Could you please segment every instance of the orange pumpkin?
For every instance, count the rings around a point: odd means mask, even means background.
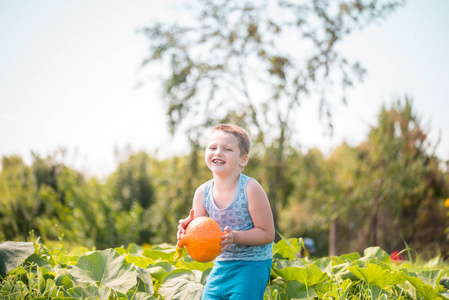
[[[204,217],[198,217],[191,221],[186,228],[186,232],[178,242],[177,244],[176,251],[175,260],[179,259],[182,253],[182,248],[185,246],[189,255],[196,261],[201,262],[205,262],[212,261],[219,254],[221,247],[221,236],[224,234],[221,230],[217,222],[210,218],[202,216]]]

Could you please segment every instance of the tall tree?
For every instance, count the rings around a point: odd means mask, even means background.
[[[283,163],[293,132],[297,110],[305,99],[319,99],[320,114],[327,120],[331,120],[331,98],[339,91],[344,102],[346,88],[351,87],[355,80],[362,79],[365,71],[357,61],[351,61],[337,50],[337,45],[354,30],[363,28],[372,22],[385,17],[402,4],[404,0],[351,0],[329,1],[310,0],[298,2],[289,0],[263,1],[196,0],[190,2],[182,17],[182,23],[156,23],[142,29],[149,42],[149,53],[142,64],[154,67],[160,62],[161,69],[151,68],[151,72],[158,72],[162,80],[163,94],[171,133],[182,130],[192,139],[203,137],[201,132],[210,125],[225,122],[237,123],[247,128],[254,138],[260,152],[267,151],[265,156],[274,167],[267,175],[264,183],[271,201],[274,215],[277,220],[277,203],[285,202],[286,196],[277,189],[286,183]]]
[[[26,166],[21,157],[16,156],[2,157],[2,169],[0,175],[0,240],[11,240],[19,238],[24,238],[33,228],[33,221],[37,207],[35,202],[36,188],[35,179],[32,171],[30,167]]]
[[[445,238],[443,229],[444,215],[440,208],[439,203],[443,203],[447,192],[444,182],[444,176],[439,166],[438,159],[434,156],[432,143],[429,139],[427,130],[421,126],[420,119],[413,109],[411,100],[407,98],[403,101],[398,101],[389,109],[383,108],[378,117],[378,124],[372,127],[367,140],[358,147],[359,163],[357,180],[355,186],[357,190],[356,196],[358,205],[354,209],[364,216],[363,233],[359,238],[365,241],[361,246],[378,245],[386,249],[404,246],[401,237],[418,249],[426,248],[428,243],[444,244]]]
[[[115,173],[114,173],[109,177],[109,181],[113,190],[113,197],[115,200],[118,210],[124,210],[129,211],[132,207],[134,202],[138,202],[141,207],[145,209],[150,207],[154,200],[154,193],[150,175],[150,170],[151,166],[149,157],[145,152],[140,152],[134,155],[130,155],[127,160],[120,163]]]

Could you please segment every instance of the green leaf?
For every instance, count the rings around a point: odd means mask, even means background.
[[[152,295],[142,292],[138,292],[134,293],[133,291],[128,291],[126,294],[127,300],[150,300],[157,299],[152,296]]]
[[[345,293],[345,288],[348,287],[348,284],[353,284],[352,280],[346,279],[348,280],[342,281],[338,284],[334,282],[326,281],[321,283],[314,286],[314,290],[319,298],[320,299],[343,299],[345,298],[340,296]]]
[[[273,262],[273,267],[275,267],[277,269],[281,269],[287,267],[296,267],[301,268],[306,266],[306,264],[303,259],[299,259],[297,258],[293,260],[278,259],[274,259]]]
[[[0,242],[0,277],[4,278],[10,271],[16,268],[20,264],[22,259],[26,259],[28,256],[32,255],[35,251],[34,242],[16,242],[9,241],[5,242]]]
[[[363,257],[359,260],[366,262],[366,263],[370,261],[371,259],[376,258],[386,263],[389,263],[391,259],[390,258],[389,254],[383,250],[379,247],[368,247],[370,248],[366,248],[364,252],[364,257]]]
[[[188,299],[190,300],[201,299],[204,287],[200,282],[201,278],[201,272],[195,272],[190,270],[180,269],[176,269],[168,274],[164,279],[164,280],[158,291],[165,299]]]
[[[111,290],[109,287],[105,286],[100,287],[100,288],[93,286],[88,286],[84,288],[78,286],[76,287],[70,288],[66,293],[68,296],[73,297],[77,299],[90,300],[90,299],[103,300],[108,300]]]
[[[277,285],[268,285],[265,291],[264,298],[264,299],[271,300],[287,300],[289,299],[283,287],[281,287]]]
[[[358,278],[364,282],[369,285],[377,285],[383,289],[384,289],[389,285],[393,285],[405,282],[403,278],[397,271],[384,270],[381,266],[374,264],[369,263],[367,267],[363,268],[356,266],[352,266],[348,267],[349,271]]]
[[[64,288],[64,289],[68,289],[72,287],[73,287],[73,283],[71,274],[70,274],[68,269],[60,269],[56,271],[55,284]]]
[[[205,286],[209,277],[210,273],[212,270],[212,268],[210,268],[202,272],[201,280],[201,284]]]
[[[145,249],[142,254],[145,257],[147,257],[153,260],[154,261],[169,261],[173,260],[173,256],[175,251],[169,250],[156,250],[150,249],[152,250],[146,249]]]
[[[291,280],[295,280],[299,281],[308,286],[314,285],[319,283],[325,280],[329,277],[326,273],[322,272],[316,265],[307,265],[304,267],[286,267],[279,269],[277,265],[273,265],[273,272],[287,281]]]
[[[298,258],[298,255],[300,252],[301,247],[300,247],[298,239],[294,238],[288,239],[283,238],[283,239],[273,245],[273,254],[275,258],[282,258],[290,260],[293,259]]]
[[[151,275],[150,270],[147,269],[137,268],[137,291],[139,292],[143,292],[149,294],[154,294],[154,289]]]
[[[213,262],[209,262],[203,263],[192,260],[194,259],[188,258],[189,259],[185,258],[187,259],[182,259],[177,261],[175,266],[179,268],[183,268],[191,270],[195,270],[204,271],[213,267],[214,263]]]
[[[316,261],[315,261],[314,265],[316,265],[320,270],[324,272],[330,276],[332,276],[332,260],[329,258],[321,258]]]
[[[125,293],[137,283],[137,272],[134,265],[126,263],[124,256],[119,255],[117,251],[113,249],[107,249],[102,251],[94,252],[88,255],[81,256],[70,272],[76,282],[92,285],[98,287],[107,286],[113,290]]]
[[[390,270],[390,271],[392,270],[391,265],[392,264],[387,263],[382,260],[379,260],[378,258],[374,258],[370,260],[369,263],[378,265],[379,266],[383,269],[386,270]]]
[[[127,247],[126,249],[128,253],[135,255],[141,255],[143,248],[140,246],[134,243],[130,243]]]
[[[159,262],[157,263],[151,267],[148,268],[149,271],[152,277],[161,282],[163,281],[166,275],[175,269],[169,262]]]
[[[359,259],[360,259],[360,254],[356,252],[352,253],[344,254],[338,257],[344,262],[353,262]]]
[[[288,297],[288,299],[310,299],[314,297],[318,296],[312,288],[307,286],[301,282],[296,280],[290,280],[286,282],[285,288],[284,288]]]
[[[42,258],[36,254],[31,254],[25,261],[25,265],[36,265],[50,271],[53,271],[53,268],[50,262],[49,261]]]
[[[52,279],[48,279],[47,281],[46,279],[46,284],[45,289],[43,293],[47,298],[47,299],[50,298],[50,299],[56,297],[58,294],[58,289],[55,283]]]
[[[405,271],[407,270],[403,270],[401,274],[416,290],[419,294],[419,296],[420,296],[427,300],[434,300],[449,299],[439,293],[433,287],[428,284],[426,284],[419,278],[409,274],[412,274]]]
[[[126,260],[128,263],[132,263],[136,266],[141,268],[145,268],[153,262],[153,260],[149,258],[141,256],[135,255],[129,253],[125,255]]]
[[[440,280],[439,284],[443,286],[444,288],[449,289],[449,277],[442,277]]]
[[[423,283],[427,284],[431,286],[435,289],[440,280],[443,274],[443,270],[425,270],[418,273],[418,278],[420,278],[423,282]]]

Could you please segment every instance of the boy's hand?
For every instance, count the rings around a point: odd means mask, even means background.
[[[224,229],[224,235],[222,235],[222,241],[221,243],[222,247],[220,251],[220,255],[222,253],[233,243],[234,239],[234,233],[232,229],[228,226],[227,225]]]
[[[185,233],[185,229],[190,222],[194,219],[194,211],[193,208],[190,212],[189,216],[185,219],[183,219],[179,220],[178,230],[177,235],[177,239],[180,240]]]

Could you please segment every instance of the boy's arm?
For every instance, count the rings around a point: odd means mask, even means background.
[[[275,234],[273,216],[268,198],[265,192],[259,183],[254,180],[250,180],[247,185],[248,208],[254,224],[254,228],[247,231],[238,231],[226,230],[227,234],[224,235],[223,246],[228,246],[233,243],[248,245],[264,245],[270,243],[274,240]]]
[[[203,195],[204,185],[200,185],[195,192],[193,202],[194,218],[196,218],[202,216],[206,216],[208,215],[203,205]]]
[[[207,216],[207,212],[206,212],[202,203],[203,187],[203,185],[196,190],[193,201],[193,207],[190,212],[189,216],[185,219],[183,219],[179,220],[178,230],[177,235],[177,240],[181,239],[182,235],[185,234],[185,229],[190,222],[195,218],[199,217],[200,216]]]

